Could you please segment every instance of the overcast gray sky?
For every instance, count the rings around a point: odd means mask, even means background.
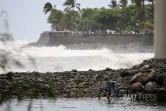
[[[63,10],[65,8],[61,5],[63,4],[65,0],[0,0],[0,13],[2,10],[6,10],[8,13],[8,19],[10,27],[10,28],[9,32],[12,34],[15,39],[27,40],[36,41],[39,37],[41,32],[42,33],[44,31],[50,30],[50,26],[51,25],[47,24],[47,17],[43,12],[43,7],[46,2],[51,2],[52,4],[57,6],[57,9],[59,9]],[[96,7],[100,8],[101,7],[107,7],[110,2],[110,0],[77,0],[77,2],[81,3],[81,8],[89,7],[93,8]],[[0,18],[1,20],[3,19],[1,18]]]

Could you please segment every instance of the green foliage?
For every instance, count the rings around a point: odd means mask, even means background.
[[[49,12],[53,9],[52,4],[49,2],[48,2],[44,5],[43,10],[43,12],[46,14]]]
[[[61,20],[60,25],[61,29],[67,29],[74,30],[78,28],[78,25],[80,21],[80,16],[78,12],[77,11],[73,11],[69,10],[65,13],[64,14]]]
[[[75,6],[77,8],[79,12],[81,11],[80,7],[80,3],[76,3],[76,0],[66,0],[63,5],[64,6],[66,6],[65,11],[72,9],[74,10]]]
[[[62,20],[63,15],[62,11],[56,9],[52,9],[52,10],[47,20],[48,22],[49,23],[50,23],[53,30],[60,30],[61,29],[60,24],[61,18]]]
[[[80,5],[79,3],[76,3],[76,0],[66,0],[63,6],[65,6],[65,10],[64,12],[60,11],[62,10],[52,9],[52,5],[48,4],[44,6],[44,12],[49,12],[50,10],[50,14],[48,18],[48,23],[51,24],[52,28],[56,27],[57,31],[58,30],[68,29],[73,31],[77,29],[79,30],[86,31],[90,31],[88,30],[94,31],[99,29],[104,30],[109,29],[113,30],[117,30],[120,34],[123,30],[130,31],[134,31],[138,33],[142,31],[148,30],[152,30],[153,28],[153,22],[154,16],[153,18],[154,13],[153,11],[154,7],[153,0],[131,0],[132,4],[128,5],[128,0],[120,0],[119,3],[115,0],[111,0],[110,4],[109,5],[110,8],[104,8],[106,7],[98,8],[84,8],[80,11],[78,8]],[[149,1],[150,4],[145,4],[144,5],[145,1]],[[74,8],[78,9],[78,11],[77,12]],[[45,6],[50,7],[51,8],[46,8]]]
[[[117,1],[115,0],[111,0],[110,4],[108,6],[113,9],[114,7],[115,9],[118,5],[117,6]]]
[[[126,7],[128,4],[128,0],[120,0],[120,6],[122,7]]]

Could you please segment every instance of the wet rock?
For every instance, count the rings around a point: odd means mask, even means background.
[[[120,75],[121,77],[132,76],[140,72],[145,72],[140,69],[129,69],[131,70],[126,70],[122,71]]]
[[[89,69],[89,72],[93,72],[95,70]]]
[[[166,80],[166,74],[159,74],[161,75],[157,75],[156,79],[156,83],[161,86],[163,86]]]
[[[5,74],[1,74],[0,77],[0,92],[7,90],[12,91],[9,93],[15,97],[19,96],[32,97],[36,97],[42,94],[43,97],[51,96],[56,94],[56,96],[77,97],[96,97],[98,94],[98,89],[105,87],[105,83],[104,80],[105,78],[109,78],[110,80],[114,79],[117,81],[121,82],[125,87],[129,87],[134,92],[140,92],[143,90],[143,86],[141,86],[146,84],[146,91],[149,91],[154,88],[152,87],[151,83],[147,83],[150,81],[156,82],[157,83],[161,85],[160,87],[165,88],[166,84],[164,75],[166,74],[166,63],[152,60],[147,60],[140,64],[133,67],[133,68],[129,69],[125,69],[113,70],[108,68],[108,69],[97,71],[93,70],[85,71],[75,71],[77,70],[61,72],[49,73],[51,72],[44,73],[34,72],[12,73],[7,75]],[[147,80],[148,77],[148,81]],[[157,78],[157,82],[156,81]]]
[[[134,69],[130,71],[129,76],[132,76],[140,72],[143,72],[139,69]]]
[[[149,74],[148,77],[148,81],[151,82],[155,82],[156,80],[157,75],[153,69]]]
[[[124,69],[126,70],[121,70],[120,76],[123,77],[129,76],[129,75],[131,71],[132,70]]]
[[[148,65],[143,65],[145,66],[141,67],[141,70],[144,71],[149,71],[147,70],[151,67]]]
[[[153,90],[155,91],[154,92],[157,96],[158,101],[165,101],[166,99],[166,89],[161,88],[157,88]]]
[[[105,71],[112,71],[112,69],[110,68],[106,68]]]
[[[145,89],[144,88],[140,82],[139,82],[132,84],[130,88],[131,92],[136,93],[137,92],[141,92]]]
[[[158,85],[154,82],[148,82],[145,86],[145,91],[151,93],[155,90],[154,89],[158,87]]]
[[[138,69],[142,67],[142,65],[140,64],[136,64],[138,65],[135,65],[131,68],[134,69]]]
[[[101,75],[97,75],[95,78],[96,81],[104,81],[105,80],[105,76],[100,74]]]
[[[6,79],[11,80],[13,79],[13,74],[14,73],[10,72],[6,74]]]
[[[139,79],[142,75],[142,73],[137,73],[139,74],[134,75],[131,80],[130,84],[132,84],[138,82],[138,77]]]
[[[139,82],[144,85],[148,82],[148,73],[139,73],[135,75],[134,75],[131,80],[130,83],[131,84],[138,82]]]
[[[72,72],[77,72],[77,70],[75,69],[73,69]]]

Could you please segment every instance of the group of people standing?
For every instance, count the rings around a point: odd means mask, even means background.
[[[83,32],[86,34],[114,34],[116,32],[114,30],[110,30],[110,29],[105,30],[97,29],[99,30],[91,31],[91,30]]]

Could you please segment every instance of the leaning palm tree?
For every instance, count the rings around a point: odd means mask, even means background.
[[[142,0],[132,0],[132,4],[133,2],[137,7],[141,7],[142,5]]]
[[[154,0],[145,0],[152,3],[153,6],[154,4]]]
[[[138,9],[139,15],[142,15],[141,19],[142,17],[142,22],[145,22],[145,18],[144,20],[145,16],[145,9],[144,11],[145,4],[145,0],[132,0],[132,1],[136,6]]]
[[[120,6],[122,7],[126,7],[128,4],[128,0],[120,0]]]
[[[46,15],[49,11],[50,13],[53,9],[53,7],[51,3],[49,2],[48,2],[44,5],[43,10],[43,11]],[[55,10],[55,5],[54,8]]]
[[[55,4],[53,9],[53,7],[51,3],[49,2],[48,2],[44,5],[43,10],[43,12],[46,14],[50,12],[50,14],[47,20],[49,24],[50,22],[51,26],[51,30],[56,30],[55,28],[56,26],[55,27],[55,22],[53,22],[55,17],[54,18],[55,12],[58,10],[54,9],[57,7],[56,6]]]
[[[117,6],[117,1],[115,0],[111,0],[110,4],[108,6],[113,9],[114,7],[115,9],[118,5]]]
[[[80,13],[81,8],[80,10],[80,3],[76,3],[76,0],[66,0],[63,5],[64,6],[66,6],[65,11],[72,9],[74,10],[75,6],[77,8]]]
[[[60,25],[62,29],[66,28],[64,29],[74,30],[78,28],[78,25],[80,21],[80,16],[78,12],[70,10],[67,10],[63,17],[62,18]]]
[[[134,4],[134,0],[131,0],[132,6]]]

